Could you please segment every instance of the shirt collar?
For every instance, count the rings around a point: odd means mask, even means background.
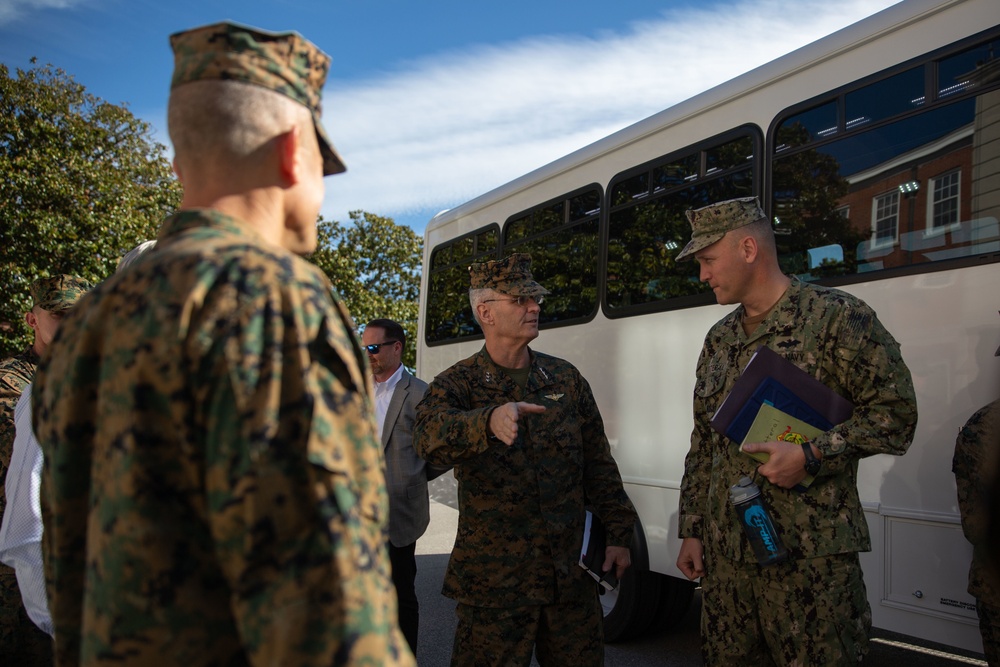
[[[392,392],[402,376],[403,366],[401,363],[392,375],[385,382],[379,382],[373,378],[376,393],[381,393],[387,391]]]

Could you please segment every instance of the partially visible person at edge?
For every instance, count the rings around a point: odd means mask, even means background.
[[[11,465],[15,435],[15,407],[26,386],[31,382],[41,355],[47,348],[64,315],[91,286],[85,279],[68,275],[57,275],[52,277],[35,279],[29,287],[33,305],[25,315],[25,321],[33,331],[33,343],[20,353],[0,362],[0,518],[6,513],[5,482]],[[14,569],[7,565],[0,565],[0,656],[18,665],[39,665],[52,664],[52,642],[49,635],[37,626],[35,610],[28,609],[23,602],[20,581]]]
[[[367,353],[374,381],[376,421],[386,461],[386,483],[389,495],[389,553],[392,569],[392,578],[397,593],[400,627],[412,652],[416,655],[419,624],[419,604],[415,587],[417,568],[415,553],[416,542],[424,533],[430,521],[428,481],[447,471],[448,467],[430,466],[416,454],[412,441],[416,407],[426,391],[428,384],[408,373],[401,362],[406,343],[406,335],[402,325],[390,319],[380,318],[369,321],[362,332],[362,344]]]
[[[171,35],[175,64],[167,113],[176,171],[185,189],[180,210],[163,222],[154,253],[99,285],[66,321],[36,375],[33,407],[35,431],[44,454],[42,489],[43,547],[58,666],[140,665],[414,665],[399,629],[385,543],[388,503],[373,415],[371,385],[354,325],[323,272],[299,256],[314,251],[324,176],[345,170],[320,123],[320,100],[330,58],[296,32],[272,33],[224,22]]]
[[[1000,398],[983,407],[973,414],[961,429],[956,442],[952,468],[956,478],[958,499],[964,535],[973,546],[973,555],[968,576],[968,591],[975,599],[985,657],[990,667],[1000,667],[1000,558],[989,550],[991,513],[990,504],[1000,493],[996,476],[1000,468]],[[995,355],[1000,356],[1000,347]]]
[[[14,568],[24,607],[34,624],[51,636],[53,632],[46,595],[41,546],[43,530],[39,493],[42,465],[42,454],[31,425],[31,401],[32,385],[28,382],[17,402],[14,413],[16,426],[11,458],[3,490],[7,503],[0,524],[0,561]],[[146,241],[130,251],[120,261],[116,270],[122,270],[155,245],[155,241]],[[75,290],[69,293],[74,302],[84,292]],[[45,664],[51,664],[51,642],[49,642],[48,656]]]
[[[570,362],[530,349],[529,343],[538,336],[540,305],[547,290],[533,279],[528,254],[516,253],[504,259],[471,265],[470,303],[486,340],[480,351],[436,376],[418,407],[414,444],[418,454],[434,465],[454,465],[460,509],[457,537],[444,582],[444,594],[456,600],[458,622],[451,662],[455,666],[529,665],[533,649],[540,665],[598,666],[603,664],[603,617],[596,583],[579,565],[586,506],[591,506],[607,527],[608,543],[604,565],[621,577],[630,563],[630,545],[636,513],[625,491],[605,433],[603,422],[588,382]]]
[[[707,665],[847,665],[860,663],[867,651],[871,619],[858,553],[872,548],[856,484],[859,459],[876,454],[903,455],[912,441],[917,415],[913,384],[897,343],[865,302],[841,291],[802,282],[780,271],[772,226],[755,198],[739,198],[687,211],[693,237],[676,259],[696,258],[702,281],[708,283],[720,304],[739,306],[709,330],[698,363],[693,405],[695,425],[681,483],[679,534],[683,541],[676,566],[690,579],[702,578],[702,654]],[[770,348],[855,404],[852,417],[802,446],[787,441],[747,444],[747,452],[766,452],[771,458],[762,465],[712,429],[709,422],[759,345]],[[790,558],[785,562],[760,567],[730,503],[728,490],[745,475],[758,483]],[[809,472],[816,480],[803,492],[793,489]]]

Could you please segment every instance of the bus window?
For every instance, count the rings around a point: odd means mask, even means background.
[[[786,149],[804,145],[812,141],[836,134],[837,130],[837,111],[835,102],[830,102],[800,112],[786,119],[778,128],[777,135],[776,152],[780,152]]]
[[[499,228],[495,224],[438,246],[432,251],[429,266],[426,314],[424,329],[425,341],[429,344],[451,341],[478,335],[481,331],[473,316],[468,298],[469,280],[468,268],[471,263],[498,258],[499,240]]]
[[[683,150],[641,167],[638,173],[634,171],[616,176],[611,182],[606,282],[607,316],[613,317],[691,305],[706,302],[701,296],[710,290],[699,281],[697,265],[691,262],[676,263],[674,258],[690,238],[690,226],[683,212],[725,199],[753,195],[755,191],[754,156],[760,154],[754,147],[760,144],[759,132],[746,128]]]
[[[784,270],[812,280],[922,265],[988,254],[996,249],[1000,199],[989,193],[988,176],[1000,170],[1000,143],[990,133],[988,118],[1000,108],[1000,79],[997,75],[997,44],[995,40],[844,93],[847,131],[831,138],[808,136],[802,128],[789,121],[802,115],[794,114],[777,124],[772,172],[772,210]],[[841,250],[817,265],[810,259],[818,246],[838,246]],[[926,94],[925,85],[937,82],[936,94]],[[836,99],[823,105],[835,109]]]
[[[907,112],[923,104],[925,100],[924,89],[924,67],[915,67],[872,85],[866,86],[845,95],[845,124],[847,130],[852,130],[861,125],[869,124]]]
[[[596,311],[597,299],[597,274],[600,218],[602,191],[598,186],[589,186],[513,216],[505,223],[503,254],[526,252],[532,255],[532,272],[536,279],[550,291],[540,315],[540,324],[577,322],[592,316]]]

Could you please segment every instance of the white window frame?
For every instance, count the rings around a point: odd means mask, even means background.
[[[870,243],[870,249],[882,249],[892,247],[898,243],[901,202],[900,192],[896,189],[876,195],[872,198],[871,227],[872,233]],[[877,234],[880,221],[889,220],[891,216],[893,220],[893,234],[891,238],[880,239]],[[879,217],[880,205],[887,199],[893,200],[895,208],[893,215]]]
[[[961,168],[955,168],[928,179],[928,202],[926,214],[926,236],[936,236],[961,228]],[[945,198],[938,199],[938,183],[944,179],[955,177],[955,182],[953,188],[954,194],[950,194],[946,199],[952,199],[956,202],[955,213],[955,220],[944,225],[934,226],[935,207],[937,203]]]

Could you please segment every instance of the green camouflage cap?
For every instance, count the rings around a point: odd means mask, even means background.
[[[94,287],[85,279],[69,275],[58,275],[53,277],[36,279],[30,286],[30,292],[33,302],[32,307],[38,307],[49,312],[59,312],[71,309],[82,295]]]
[[[684,211],[692,229],[692,236],[689,242],[676,257],[676,261],[680,261],[717,242],[724,237],[727,232],[760,220],[766,217],[756,197],[744,197],[718,202],[698,209]]]
[[[534,280],[530,271],[531,257],[528,253],[514,253],[504,259],[472,264],[469,268],[471,282],[470,289],[491,289],[503,294],[514,296],[539,296],[551,293]]]
[[[321,124],[321,93],[329,68],[330,58],[317,47],[296,32],[272,33],[226,21],[173,34],[170,39],[176,60],[170,89],[187,83],[209,80],[233,80],[258,85],[286,96],[304,105],[311,111],[324,162],[324,175],[342,173],[347,169]]]

